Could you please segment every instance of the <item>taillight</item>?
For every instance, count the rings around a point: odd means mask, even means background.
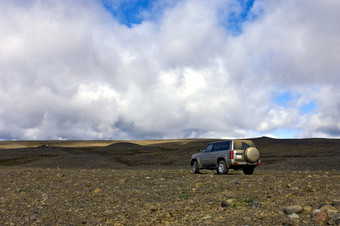
[[[234,151],[232,149],[229,153],[229,159],[234,159]]]

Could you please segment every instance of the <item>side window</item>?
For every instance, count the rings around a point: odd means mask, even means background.
[[[228,142],[223,142],[222,145],[221,149],[224,150],[229,150],[230,146],[230,141],[226,141]]]
[[[213,146],[212,152],[213,150],[213,152],[225,150],[229,150],[230,144],[230,142],[228,141],[226,142],[214,143]]]
[[[211,152],[212,150],[213,144],[210,144],[206,147],[205,152]]]
[[[212,151],[215,152],[219,150],[220,148],[220,144],[219,143],[215,143],[214,145],[213,143],[213,147]]]

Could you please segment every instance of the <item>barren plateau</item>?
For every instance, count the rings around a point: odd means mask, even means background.
[[[323,224],[340,225],[340,139],[295,139],[287,140],[262,137],[252,139],[261,153],[262,165],[256,168],[253,175],[245,175],[240,171],[231,171],[226,175],[217,175],[215,171],[204,171],[200,174],[192,174],[190,166],[190,157],[213,139],[154,140],[144,141],[0,141],[0,225],[7,225],[176,225],[318,225]]]

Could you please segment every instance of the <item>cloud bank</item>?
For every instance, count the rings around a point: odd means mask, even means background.
[[[269,135],[280,137],[340,137],[340,28],[337,23],[340,19],[340,2],[333,0],[272,1],[256,0],[246,12],[239,1],[227,0],[206,1],[202,0],[166,1],[157,1],[147,11],[139,12],[142,19],[138,24],[124,25],[107,7],[102,1],[87,0],[83,1],[13,1],[0,1],[0,139],[139,139],[209,137],[230,138]],[[231,19],[236,16],[236,22]]]

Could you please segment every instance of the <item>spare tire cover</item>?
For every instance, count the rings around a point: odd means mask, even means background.
[[[252,147],[250,147],[246,149],[245,153],[245,157],[247,161],[252,162],[256,162],[259,158],[259,152],[256,148]]]

